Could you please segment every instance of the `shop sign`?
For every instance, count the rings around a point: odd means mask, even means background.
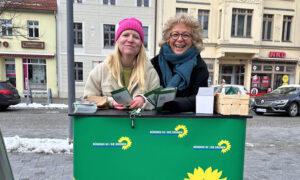
[[[258,93],[258,89],[256,88],[252,88],[251,91],[252,96],[253,95],[257,95]]]
[[[253,70],[256,70],[257,68],[258,67],[254,65],[253,68]]]
[[[254,88],[259,87],[260,83],[260,77],[256,76],[253,76],[252,79],[252,87]]]
[[[0,47],[3,46],[6,48],[10,47],[9,46],[9,43],[6,41],[2,41],[4,42],[0,41]]]
[[[282,78],[282,81],[285,83],[287,83],[289,78],[288,75],[284,75]]]
[[[44,42],[30,41],[21,41],[21,44],[22,48],[26,48],[37,49],[45,49],[45,44]]]
[[[272,58],[285,58],[286,57],[286,53],[284,52],[275,52],[271,51],[269,54],[269,57]]]
[[[269,87],[269,76],[263,76],[262,79],[262,87]]]

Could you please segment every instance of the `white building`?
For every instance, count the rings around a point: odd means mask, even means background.
[[[148,57],[151,58],[155,55],[154,48],[156,43],[155,40],[155,0],[74,0],[74,36],[75,86],[76,99],[77,98],[83,95],[83,89],[89,73],[95,65],[103,61],[106,57],[108,55],[113,52],[115,33],[118,27],[118,22],[123,19],[126,18],[134,17],[140,20],[143,24],[145,36],[145,44]],[[58,0],[58,4],[57,37],[58,71],[58,81],[59,97],[68,97],[68,89],[67,48],[67,43],[66,0]]]

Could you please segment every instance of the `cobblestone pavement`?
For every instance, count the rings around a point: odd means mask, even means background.
[[[16,180],[73,180],[73,154],[48,154],[26,153],[8,153],[8,155],[14,176]]]

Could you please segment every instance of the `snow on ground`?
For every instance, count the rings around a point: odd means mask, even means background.
[[[64,104],[54,104],[44,105],[37,103],[32,103],[27,105],[26,103],[18,103],[20,104],[10,106],[9,108],[22,109],[27,109],[25,108],[34,109],[67,109],[68,107],[68,105]]]
[[[49,154],[58,153],[66,153],[68,154],[73,153],[73,144],[69,144],[69,143],[68,139],[50,139],[46,138],[42,139],[38,138],[20,138],[19,136],[15,136],[13,137],[4,137],[5,144],[6,146],[7,152],[14,152],[29,153],[27,152],[36,153],[45,153]]]
[[[49,154],[58,153],[72,153],[73,151],[73,145],[69,143],[68,139],[54,139],[42,138],[44,139],[38,138],[20,138],[19,136],[15,136],[13,137],[4,137],[5,144],[6,146],[7,152],[19,152],[26,153],[30,152],[37,153],[45,153]],[[26,103],[18,103],[20,104],[10,106],[9,108],[20,109],[67,109],[69,105],[61,104],[54,104],[44,105],[37,103],[32,103],[27,105]]]

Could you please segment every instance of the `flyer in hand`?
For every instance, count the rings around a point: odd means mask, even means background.
[[[156,110],[160,111],[161,110],[164,103],[174,100],[176,96],[177,90],[175,87],[164,88],[160,87],[158,88],[153,90],[143,95],[148,99],[149,102],[155,106]]]
[[[131,101],[132,99],[132,98],[127,88],[125,87],[122,88],[111,92],[113,99],[118,103],[127,103]]]

